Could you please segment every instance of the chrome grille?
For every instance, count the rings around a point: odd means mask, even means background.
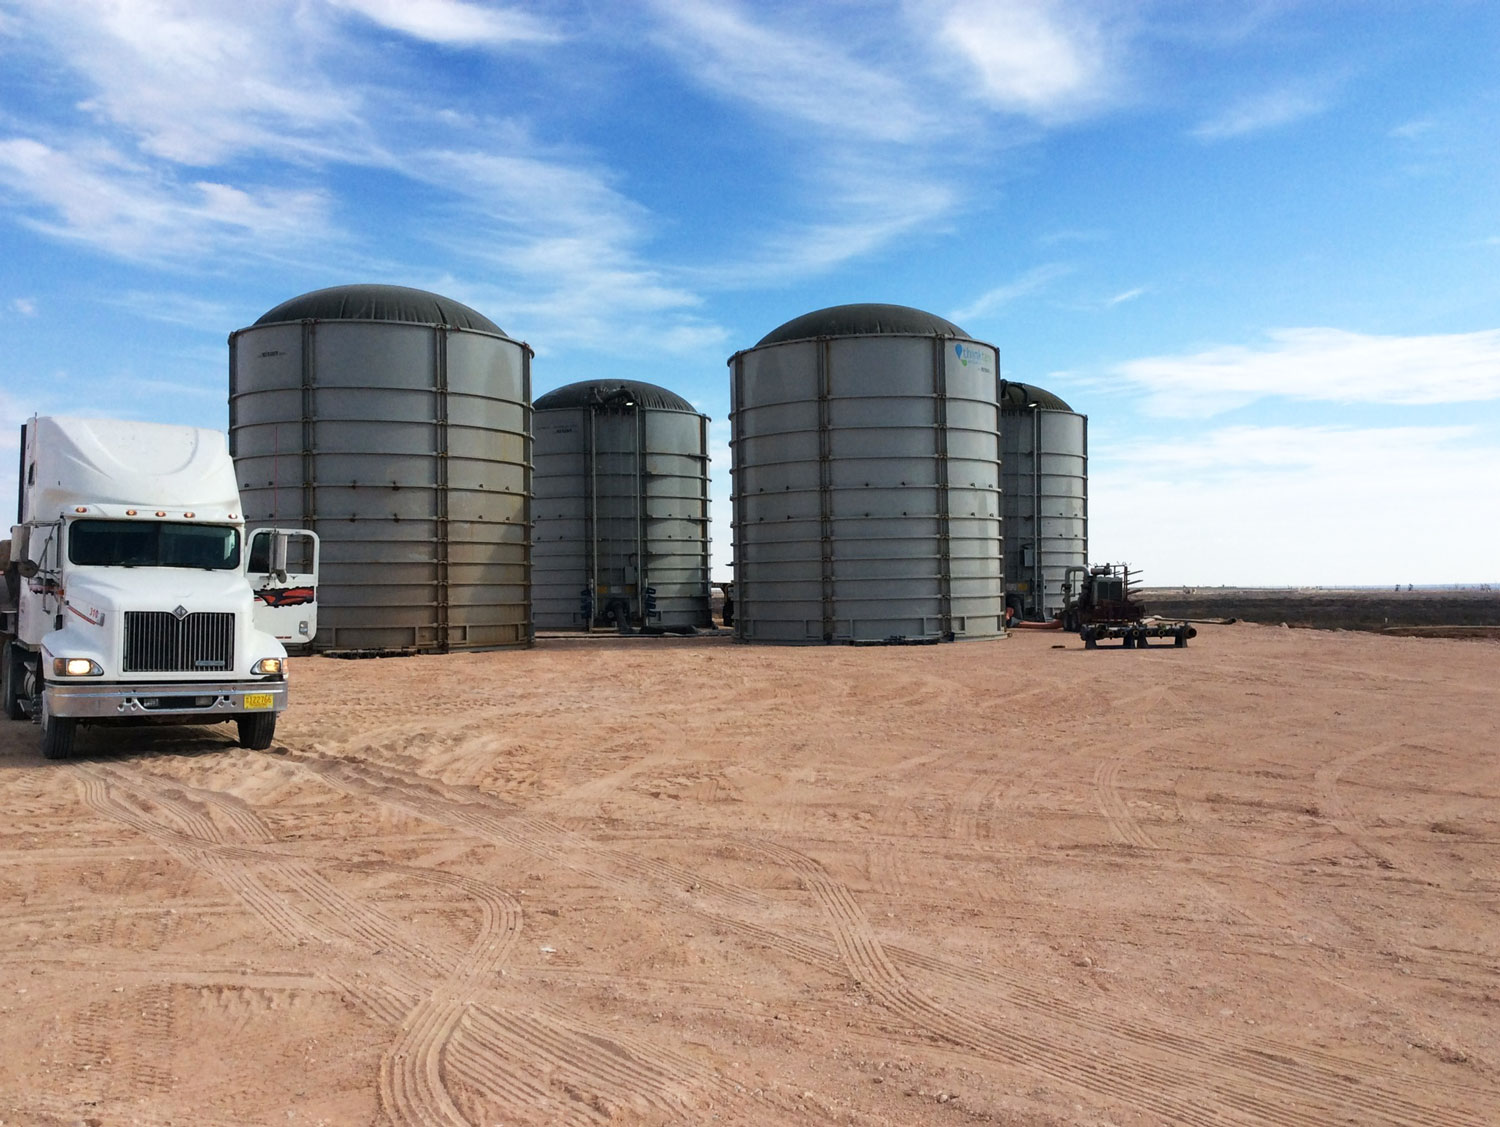
[[[191,672],[206,673],[224,671],[232,668],[234,648],[234,613],[202,612],[185,614],[180,620],[171,612],[126,611],[124,616],[125,628],[124,672]]]

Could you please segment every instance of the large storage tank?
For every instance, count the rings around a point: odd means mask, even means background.
[[[820,310],[792,320],[730,359],[736,637],[751,642],[910,642],[993,637],[1003,634],[1004,605],[997,388],[998,356],[993,346],[972,340],[956,325],[920,310],[890,305],[849,305]]]
[[[1002,381],[1000,394],[1002,446],[1002,496],[1006,535],[1006,595],[1022,618],[1046,621],[1061,612],[1066,568],[1087,565],[1087,417],[1073,411],[1061,398],[1033,385]]]
[[[382,285],[354,285],[316,291],[285,302],[230,336],[230,436],[246,517],[255,524],[312,528],[322,544],[318,650],[428,652],[530,644],[530,349],[467,306],[425,291]]]
[[[677,394],[649,383],[618,380],[574,383],[540,396],[534,404],[533,609],[535,626],[544,629],[590,629],[601,626],[679,629],[711,626],[708,521],[708,419]]]

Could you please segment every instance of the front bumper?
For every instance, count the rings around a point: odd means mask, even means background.
[[[45,688],[45,710],[51,716],[102,719],[176,717],[213,721],[244,713],[284,711],[288,703],[288,684],[285,680],[260,682],[201,682],[141,684],[101,683],[48,683]]]

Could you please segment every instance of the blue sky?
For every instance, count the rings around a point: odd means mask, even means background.
[[[36,411],[226,426],[227,335],[297,293],[355,281],[416,285],[468,303],[535,348],[534,391],[608,375],[653,381],[686,396],[713,418],[715,574],[728,577],[728,357],[788,319],[827,305],[872,300],[929,309],[1001,349],[1004,376],[1045,386],[1091,417],[1091,556],[1135,563],[1153,584],[1468,583],[1500,579],[1500,4],[1461,1],[919,0],[880,3],[567,2],[515,5],[459,0],[262,0],[236,5],[180,0],[0,0],[0,491],[13,497],[17,423]]]

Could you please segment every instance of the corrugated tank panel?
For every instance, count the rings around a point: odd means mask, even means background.
[[[743,641],[802,642],[932,641],[999,636],[1003,631],[1003,543],[1001,530],[996,350],[990,345],[953,337],[883,334],[781,342],[748,350],[732,358],[736,635]]]
[[[675,407],[678,397],[645,384],[609,384],[606,398],[551,393],[541,401],[583,404],[537,409],[535,416],[536,441],[534,579],[534,614],[539,629],[591,628],[625,620],[630,626],[705,627],[712,625],[708,569],[707,417]],[[647,617],[646,590],[654,593],[655,611]],[[652,394],[622,394],[620,388],[649,389]],[[585,614],[586,597],[593,615]]]
[[[253,524],[309,527],[322,541],[319,630],[315,648],[330,651],[444,651],[530,644],[530,348],[499,334],[405,322],[311,321],[258,324],[231,336],[231,439],[246,515]]]

